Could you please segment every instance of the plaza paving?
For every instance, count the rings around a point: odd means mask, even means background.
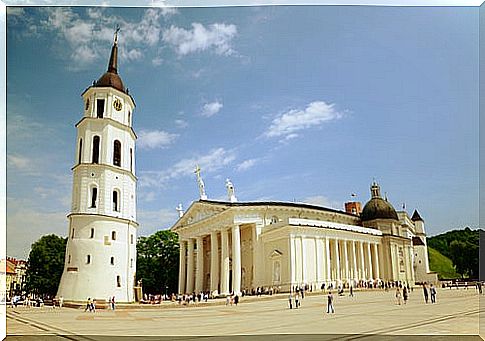
[[[300,308],[289,310],[287,302],[287,295],[280,295],[271,299],[245,299],[237,306],[216,305],[146,309],[140,308],[117,310],[99,310],[95,313],[84,312],[84,310],[68,308],[54,309],[50,307],[36,308],[16,307],[7,309],[7,333],[12,341],[19,335],[34,335],[36,339],[43,335],[63,336],[76,335],[84,335],[92,339],[94,335],[103,336],[187,336],[268,335],[263,339],[292,339],[297,334],[313,335],[317,339],[343,339],[371,338],[377,335],[385,335],[389,338],[393,335],[400,335],[400,340],[405,335],[435,335],[428,340],[440,339],[444,336],[454,335],[451,339],[479,339],[479,337],[464,337],[479,334],[479,296],[475,289],[438,289],[437,304],[425,304],[421,289],[416,289],[411,294],[407,305],[396,305],[393,290],[356,292],[355,297],[344,296],[335,298],[335,314],[325,314],[326,297],[322,294],[306,296]]]

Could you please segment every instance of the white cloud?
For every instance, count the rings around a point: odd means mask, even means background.
[[[203,108],[202,109],[201,115],[205,117],[210,117],[214,115],[220,111],[222,109],[223,105],[223,104],[218,101],[213,102],[204,104]]]
[[[227,25],[226,24],[216,23],[206,27],[199,23],[192,23],[192,29],[188,30],[172,25],[170,28],[163,31],[162,38],[164,42],[170,44],[176,51],[181,56],[196,52],[204,51],[210,49],[214,49],[215,53],[221,55],[230,55],[236,52],[232,49],[231,42],[237,33],[237,29],[235,25],[231,24]]]
[[[342,203],[337,201],[332,200],[326,197],[321,195],[316,195],[318,196],[312,196],[305,198],[300,202],[304,203],[325,207],[331,208],[339,210],[342,210]]]
[[[177,119],[174,121],[177,127],[182,128],[186,128],[188,126],[188,122],[184,121],[186,120],[181,119]]]
[[[325,122],[340,119],[343,114],[337,111],[334,104],[328,104],[323,101],[316,101],[311,103],[304,109],[293,109],[286,112],[273,119],[269,128],[265,133],[265,136],[270,137],[282,137],[286,140],[292,139],[298,136],[297,132],[312,127],[319,126]]]
[[[166,170],[158,171],[140,171],[140,187],[147,186],[163,187],[169,180],[189,176],[194,176],[194,168],[198,164],[204,174],[215,172],[232,163],[236,159],[234,152],[226,150],[223,148],[217,148],[209,151],[207,154],[190,158],[183,159],[179,161]]]
[[[152,59],[152,64],[155,66],[160,66],[163,62],[163,58],[159,56],[156,56],[156,57]]]
[[[9,154],[11,155],[7,155],[7,161],[9,165],[21,171],[30,170],[31,166],[31,161],[30,159],[17,154],[15,155]]]
[[[256,164],[258,160],[256,159],[250,159],[243,161],[243,162],[236,166],[236,170],[240,172],[243,171],[247,170],[251,168]]]
[[[178,136],[179,135],[170,133],[160,130],[140,130],[138,135],[138,139],[137,144],[139,148],[153,149],[154,148],[164,148],[173,143]]]

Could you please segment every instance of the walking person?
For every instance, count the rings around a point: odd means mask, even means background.
[[[405,305],[407,303],[409,290],[407,287],[404,287],[403,290],[403,299]]]
[[[428,291],[426,283],[424,283],[423,286],[423,292],[426,305],[428,302]]]
[[[236,307],[239,301],[239,295],[235,294],[234,299],[234,303]]]
[[[111,301],[111,308],[114,312],[115,308],[115,296],[112,296]]]
[[[85,312],[89,310],[90,312],[91,310],[91,298],[88,298],[87,300],[86,307],[84,311]]]
[[[333,305],[333,300],[334,298],[331,291],[330,290],[327,296],[327,313],[330,313],[330,310],[333,313],[335,313]]]
[[[400,305],[401,305],[401,292],[399,287],[397,287],[396,290],[395,297],[396,295],[397,304]]]
[[[349,296],[353,297],[354,296],[353,293],[353,285],[350,285],[349,292],[350,290],[350,292]]]
[[[430,291],[431,299],[431,303],[436,303],[436,288],[432,285],[434,284],[430,284]]]
[[[292,294],[291,291],[288,297],[289,308],[291,309],[293,308],[292,305]]]
[[[298,308],[299,308],[300,304],[299,291],[300,290],[296,291],[295,296],[295,307]]]
[[[63,306],[63,299],[64,301],[63,296],[60,296],[59,299],[59,307],[62,308]]]

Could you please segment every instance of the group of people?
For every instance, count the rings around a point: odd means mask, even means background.
[[[86,303],[85,312],[87,311],[95,313],[96,311],[96,300],[93,298],[88,298]],[[106,301],[107,304],[109,309],[114,310],[115,310],[115,296],[110,296]]]
[[[431,285],[430,283],[429,289],[427,283],[426,282],[422,284],[423,290],[423,292],[426,305],[428,302],[429,296],[431,296],[431,303],[436,303],[436,287],[434,287],[432,283]],[[429,290],[429,294],[428,292],[428,288]]]

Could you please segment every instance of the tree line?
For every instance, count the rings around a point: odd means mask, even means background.
[[[466,277],[474,279],[478,279],[479,275],[479,239],[480,229],[472,230],[468,227],[461,230],[454,230],[435,236],[426,238],[428,246],[438,251],[452,261],[456,271],[462,278]]]

